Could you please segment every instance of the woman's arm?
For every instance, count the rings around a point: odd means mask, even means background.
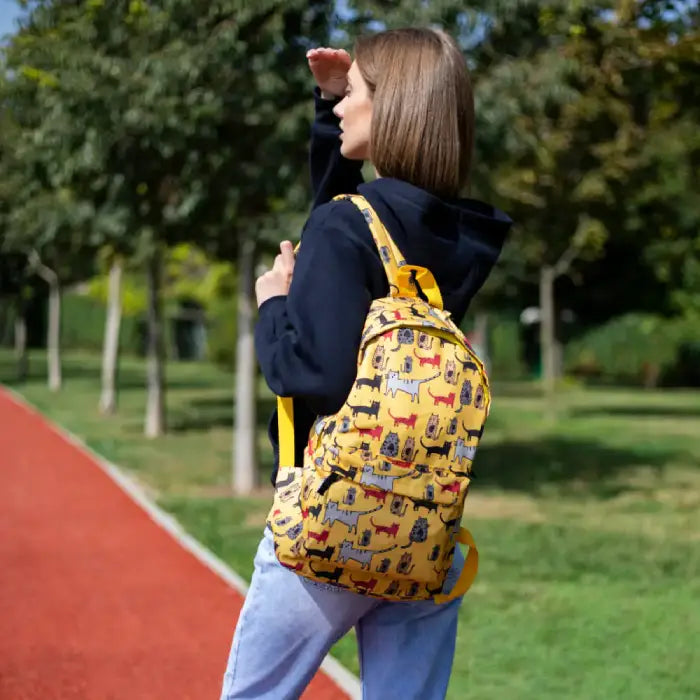
[[[347,83],[347,72],[351,64],[351,58],[346,51],[319,47],[308,52],[309,67],[317,83],[317,87],[314,92],[315,106],[315,117],[311,132],[310,155],[310,169],[313,198],[313,208],[330,201],[335,195],[356,193],[358,185],[362,183],[362,161],[352,161],[345,158],[340,154],[339,121],[332,110],[344,95]]]
[[[314,92],[315,108],[315,119],[311,131],[310,154],[310,170],[313,199],[313,208],[330,201],[339,194],[354,194],[363,181],[362,172],[362,161],[355,161],[344,158],[340,151],[341,142],[338,136],[341,132],[338,118],[331,112],[340,99],[325,99],[321,96],[320,91],[317,87]]]
[[[261,305],[255,332],[256,351],[262,372],[270,388],[276,395],[300,398],[318,415],[327,415],[337,411],[346,399],[356,375],[360,338],[375,287],[382,282],[382,269],[369,236],[357,235],[367,227],[361,214],[350,202],[338,201],[315,210],[307,223],[295,264],[289,294],[274,296]],[[377,257],[376,274],[370,262]]]

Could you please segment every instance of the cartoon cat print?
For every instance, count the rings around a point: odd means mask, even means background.
[[[419,348],[426,351],[430,351],[432,349],[434,338],[426,333],[420,332],[418,336],[417,344]]]
[[[396,393],[401,392],[408,394],[411,398],[411,402],[419,402],[419,391],[422,384],[432,381],[441,375],[439,372],[431,377],[424,379],[402,379],[397,371],[389,371],[387,375],[387,381],[385,395],[392,394],[392,398],[396,398]]]
[[[397,343],[396,347],[392,349],[394,353],[399,350],[402,345],[410,345],[414,343],[415,339],[414,330],[407,328],[399,328],[397,335]]]
[[[339,563],[346,564],[350,560],[354,561],[360,564],[362,569],[370,569],[373,556],[391,551],[396,548],[396,544],[380,550],[366,550],[354,548],[351,541],[343,540],[340,545],[340,548],[336,560]]]
[[[377,474],[373,469],[371,465],[363,465],[362,470],[361,483],[365,485],[376,486],[384,490],[389,491],[393,490],[393,486],[395,481],[410,475],[410,472],[405,475],[399,476],[385,475]]]
[[[380,405],[380,401],[373,401],[368,405],[363,405],[355,406],[347,404],[350,409],[351,409],[353,417],[357,417],[357,415],[361,413],[371,417],[377,418],[379,413]]]
[[[405,442],[400,455],[400,460],[407,462],[412,462],[416,454],[417,450],[415,446],[415,437],[408,437]]]
[[[372,378],[366,377],[361,377],[356,380],[355,384],[358,389],[365,387],[369,387],[373,391],[380,391],[383,378],[381,374],[375,374]]]
[[[353,532],[357,533],[357,527],[360,516],[375,512],[381,509],[381,504],[372,510],[362,511],[354,511],[341,508],[340,503],[333,501],[329,501],[326,505],[325,512],[322,525],[332,525],[336,522],[340,522],[348,528],[349,532]]]
[[[453,385],[457,385],[456,364],[455,360],[447,360],[445,364],[444,378],[447,383]]]
[[[476,447],[471,445],[466,444],[462,438],[458,438],[455,443],[455,450],[454,461],[462,463],[465,458],[470,461],[474,460],[476,449]]]
[[[426,437],[432,440],[437,440],[442,430],[440,427],[439,414],[431,414],[427,423],[425,433]]]
[[[399,440],[398,433],[392,431],[387,434],[380,448],[380,454],[389,458],[397,457],[399,450]]]

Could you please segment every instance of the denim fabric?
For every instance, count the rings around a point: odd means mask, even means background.
[[[272,533],[266,529],[255,558],[255,571],[235,632],[222,687],[221,700],[243,699],[291,700],[299,697],[318,669],[329,649],[354,626],[357,634],[364,700],[386,700],[390,698],[405,700],[442,700],[445,696],[454,657],[460,599],[441,605],[428,601],[404,602],[382,601],[303,578],[280,565],[274,553]],[[444,589],[449,592],[459,576],[465,559],[458,546]]]

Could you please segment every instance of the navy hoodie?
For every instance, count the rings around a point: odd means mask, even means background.
[[[347,160],[340,154],[339,121],[332,112],[335,102],[321,99],[317,90],[315,95],[316,115],[311,134],[310,162],[314,199],[313,210],[304,228],[288,296],[275,296],[261,305],[255,332],[255,347],[263,375],[274,394],[294,397],[296,464],[301,465],[309,432],[316,416],[336,413],[345,401],[355,381],[361,333],[372,300],[388,295],[388,284],[373,238],[361,213],[349,200],[329,201],[338,194],[360,193],[371,203],[408,264],[424,266],[432,272],[442,293],[445,308],[451,312],[456,324],[460,324],[471,301],[488,276],[499,255],[512,222],[508,216],[486,204],[470,199],[444,199],[402,180],[384,178],[363,184],[360,162]],[[274,484],[278,461],[277,411],[270,419],[269,434],[275,454]]]

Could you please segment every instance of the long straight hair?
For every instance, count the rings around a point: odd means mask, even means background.
[[[355,59],[372,97],[373,102],[370,144],[370,159],[381,176],[402,179],[434,193],[445,196],[458,196],[468,184],[474,140],[474,107],[471,80],[465,60],[453,39],[438,29],[406,28],[358,37],[355,46]]]

